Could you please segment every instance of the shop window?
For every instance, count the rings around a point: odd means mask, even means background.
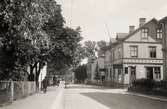
[[[125,67],[125,74],[128,74],[128,67]]]
[[[154,69],[155,77],[156,79],[160,79],[161,77],[160,67],[155,67]]]

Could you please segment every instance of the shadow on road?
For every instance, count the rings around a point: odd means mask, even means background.
[[[66,89],[95,89],[104,90],[115,89],[119,89],[117,88],[109,87],[97,86],[93,85],[79,84],[68,84],[70,85],[66,85]],[[120,87],[120,89],[121,89],[121,88]]]
[[[134,96],[124,94],[112,93],[95,92],[88,92],[86,93],[79,93],[82,95],[90,98],[110,108],[111,109],[167,109],[167,102],[164,102],[153,100],[146,98]]]

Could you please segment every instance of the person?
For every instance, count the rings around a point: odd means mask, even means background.
[[[47,84],[48,86],[47,82],[47,78],[46,77],[44,78],[42,84],[43,82],[43,92],[46,93],[47,89]]]
[[[53,81],[53,85],[54,87],[57,83],[56,84],[57,80],[57,79],[55,75],[54,74]]]

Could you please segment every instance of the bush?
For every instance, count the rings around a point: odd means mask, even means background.
[[[143,78],[142,79],[138,79],[132,82],[132,84],[131,89],[144,91],[159,90],[167,90],[167,81],[161,80],[163,81],[157,81]]]
[[[154,85],[154,81],[149,79],[143,79],[145,78],[141,79],[138,79],[132,82],[132,87],[135,87],[148,89],[152,89]]]

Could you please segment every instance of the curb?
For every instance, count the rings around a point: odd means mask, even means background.
[[[167,102],[167,98],[163,98],[151,96],[137,93],[132,93],[126,92],[127,95],[131,95],[136,96],[147,98],[154,100],[163,101],[163,102]]]
[[[53,103],[50,109],[63,109],[63,98],[64,92],[64,88],[60,88],[57,96],[55,101]]]

